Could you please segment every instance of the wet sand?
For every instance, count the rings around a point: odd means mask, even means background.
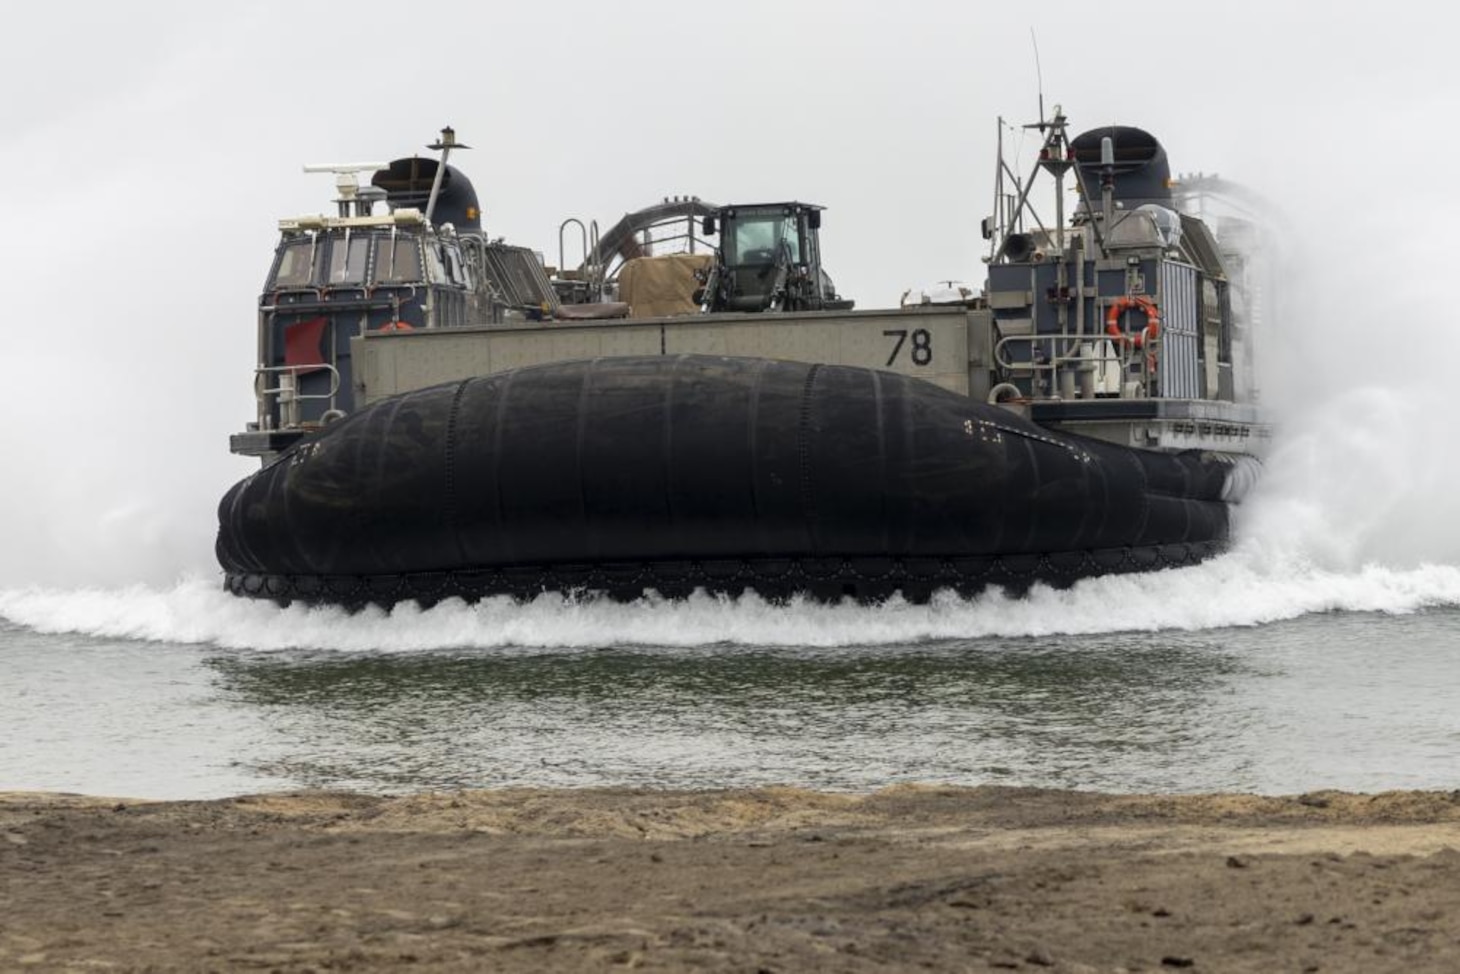
[[[897,787],[862,797],[780,789],[716,792],[502,790],[389,798],[327,793],[268,795],[204,802],[138,802],[49,794],[0,794],[0,970],[554,971],[693,970],[761,972],[928,970],[1318,972],[1455,971],[1460,960],[1460,793],[1315,794],[1282,798],[1243,796],[1116,796],[1022,789]]]

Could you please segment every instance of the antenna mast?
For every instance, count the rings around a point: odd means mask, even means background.
[[[456,142],[454,129],[448,125],[442,129],[437,142],[426,147],[441,152],[441,157],[436,170],[428,199],[425,220],[430,226],[450,154],[453,149],[468,149],[472,147]]]
[[[1036,33],[1031,25],[1030,32],[1036,66],[1036,73],[1038,97],[1038,112],[1039,126],[1041,133],[1044,127],[1045,115],[1042,80],[1042,71]]]

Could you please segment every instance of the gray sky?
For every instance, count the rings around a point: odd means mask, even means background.
[[[1456,222],[1450,171],[1459,88],[1451,44],[1457,19],[1438,4],[1159,3],[741,2],[730,6],[663,2],[411,5],[362,3],[165,3],[28,5],[6,14],[10,48],[0,66],[0,169],[10,189],[1,259],[11,307],[6,367],[13,421],[0,427],[7,476],[0,483],[1,585],[164,582],[184,568],[210,572],[216,498],[252,465],[227,454],[227,437],[250,417],[255,304],[281,217],[328,207],[329,177],[302,175],[301,163],[408,155],[448,123],[475,149],[458,157],[478,188],[490,232],[555,255],[557,224],[567,216],[612,220],[670,194],[693,194],[719,202],[793,197],[826,204],[825,259],[841,290],[864,307],[893,305],[904,288],[949,277],[982,283],[977,223],[990,209],[996,117],[1033,122],[1038,98],[1030,28],[1037,33],[1047,104],[1062,103],[1076,131],[1111,122],[1140,125],[1164,140],[1176,171],[1221,172],[1280,201],[1294,233],[1303,341],[1272,353],[1296,376],[1282,390],[1332,391],[1313,377],[1372,367],[1395,386],[1439,377],[1438,352],[1458,350],[1449,335],[1447,235]],[[1403,326],[1423,355],[1375,354],[1374,331]],[[1291,353],[1322,345],[1321,369]]]

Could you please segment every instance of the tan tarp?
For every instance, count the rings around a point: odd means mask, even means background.
[[[597,302],[599,303],[561,304],[553,316],[558,320],[596,320],[625,318],[630,316],[631,310],[628,304],[621,302]]]
[[[699,308],[692,296],[700,284],[695,275],[695,271],[708,269],[714,259],[712,254],[676,254],[630,260],[618,274],[619,299],[631,306],[633,317],[650,317],[695,313]]]

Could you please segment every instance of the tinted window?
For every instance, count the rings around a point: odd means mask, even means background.
[[[329,282],[333,285],[364,282],[368,260],[370,240],[366,235],[333,239],[332,243]]]
[[[417,239],[412,237],[394,237],[390,240],[382,239],[377,250],[375,280],[380,283],[408,283],[421,281],[422,277],[420,252]]]
[[[286,243],[281,253],[278,268],[274,281],[275,287],[294,287],[309,286],[314,279],[313,268],[316,250],[314,237]]]
[[[768,216],[740,217],[735,226],[733,252],[728,257],[727,262],[733,264],[773,262],[782,244],[788,249],[792,261],[801,261],[798,224],[795,217],[780,215]]]
[[[796,218],[788,216],[779,224],[779,240],[783,241],[789,254],[789,259],[793,262],[798,262],[802,260],[800,245],[799,225]]]

